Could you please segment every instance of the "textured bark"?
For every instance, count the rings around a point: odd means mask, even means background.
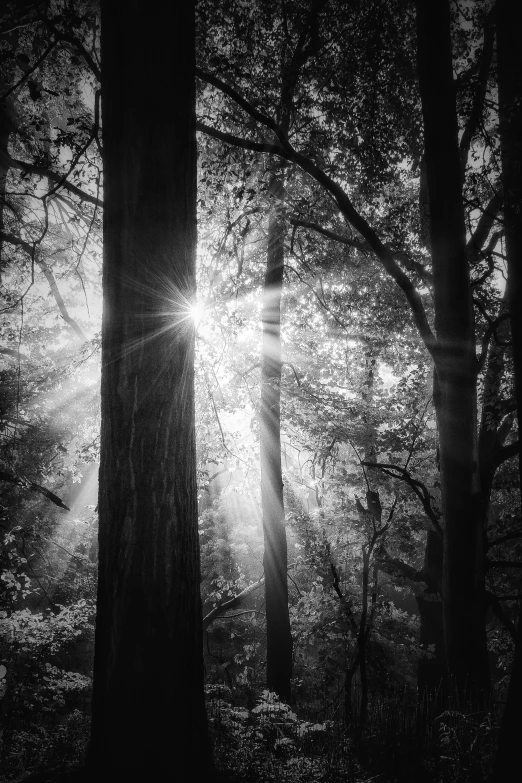
[[[429,203],[430,238],[433,272],[436,342],[434,353],[437,390],[434,398],[439,434],[442,512],[444,525],[444,546],[442,588],[445,643],[449,673],[460,693],[478,697],[489,690],[489,679],[485,626],[483,529],[481,523],[477,436],[476,365],[473,312],[467,256],[458,139],[458,131],[452,65],[449,4],[438,0],[417,0],[418,71],[424,123],[426,178]]]
[[[158,0],[102,1],[102,96],[104,160],[104,242],[102,358],[102,415],[99,505],[99,581],[95,649],[92,735],[87,764],[97,779],[188,780],[207,780],[212,768],[204,705],[199,556],[198,546],[193,387],[194,331],[187,310],[195,291],[196,201],[196,160],[194,66],[194,7],[191,0],[168,4]]]
[[[289,701],[290,697],[292,669],[292,643],[288,605],[287,554],[281,457],[280,416],[281,370],[280,308],[284,266],[284,226],[276,193],[273,199],[269,217],[267,266],[264,284],[262,317],[263,337],[261,379],[260,442],[261,481],[261,495],[264,541],[264,561],[267,639],[267,685],[270,690],[277,692],[282,700]]]
[[[496,17],[499,108],[499,122],[504,200],[504,224],[508,271],[508,293],[515,373],[515,390],[520,433],[522,405],[522,167],[522,26],[519,13],[509,0],[496,0]],[[522,731],[522,618],[519,618],[514,660],[504,716],[502,722],[493,779],[498,782],[512,779],[513,770],[519,766],[520,758],[519,744]],[[522,487],[522,453],[519,451],[519,468]]]

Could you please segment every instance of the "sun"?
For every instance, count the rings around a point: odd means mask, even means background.
[[[190,305],[189,310],[189,316],[192,320],[196,328],[198,327],[203,319],[205,314],[205,310],[204,306],[201,302],[197,302]]]

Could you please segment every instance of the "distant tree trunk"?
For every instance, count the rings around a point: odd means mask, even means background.
[[[4,213],[6,202],[6,186],[9,169],[9,152],[8,148],[11,132],[15,130],[16,124],[14,105],[13,99],[10,96],[0,102],[0,280],[1,282],[4,262],[2,233],[4,229]],[[2,94],[7,91],[7,84],[0,78],[0,91]]]
[[[515,375],[515,389],[519,430],[522,422],[522,45],[522,25],[518,11],[509,0],[496,0],[497,70],[499,101],[499,123],[504,201],[504,224],[508,272],[508,294]],[[511,779],[520,761],[520,739],[522,731],[522,618],[519,617],[514,659],[505,712],[503,716],[493,777],[496,783]],[[519,471],[522,489],[522,451],[519,451]]]
[[[477,440],[476,361],[473,310],[466,247],[466,238],[458,141],[458,130],[452,64],[449,3],[438,0],[417,0],[418,71],[424,126],[426,177],[429,206],[430,240],[433,267],[435,323],[438,344],[435,350],[436,393],[434,398],[439,434],[442,512],[444,528],[444,543],[442,589],[445,643],[449,673],[460,694],[480,699],[490,690],[485,627],[484,562],[484,533],[481,522]]]
[[[189,0],[169,4],[156,0],[102,0],[102,94],[104,162],[104,233],[101,462],[100,466],[98,611],[96,624],[92,734],[87,764],[96,780],[172,780],[208,780],[213,768],[204,705],[199,553],[198,544],[193,381],[194,331],[188,308],[195,294],[196,188],[195,91],[194,80],[194,4]]]
[[[267,639],[267,685],[269,689],[275,691],[283,701],[289,701],[291,693],[292,661],[292,644],[288,605],[287,554],[281,458],[280,416],[281,368],[280,309],[284,267],[284,228],[278,196],[275,191],[269,215],[267,264],[264,284],[262,317],[263,339],[261,377],[260,441],[261,483],[261,494],[264,540],[264,561]],[[280,186],[279,181],[275,176],[273,181],[275,190]]]

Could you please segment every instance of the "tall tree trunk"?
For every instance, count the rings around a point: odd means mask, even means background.
[[[499,123],[504,201],[504,224],[508,272],[508,294],[515,376],[515,389],[519,430],[520,434],[522,418],[522,154],[522,23],[515,7],[507,0],[496,0],[497,64],[499,103]],[[514,659],[505,712],[502,721],[493,779],[498,782],[510,779],[520,760],[519,742],[522,735],[522,617],[519,617]],[[519,470],[522,489],[522,451],[519,451]]]
[[[92,734],[87,763],[98,779],[117,780],[133,777],[156,780],[206,780],[213,770],[204,706],[199,554],[198,545],[193,376],[194,331],[188,308],[195,294],[196,205],[196,166],[193,2],[165,3],[158,0],[103,0],[102,9],[104,188],[104,240],[102,362],[102,413],[99,506],[99,581],[95,647]]]
[[[445,644],[449,673],[460,694],[480,698],[490,689],[485,627],[483,528],[481,524],[477,441],[476,362],[472,300],[466,250],[466,240],[458,141],[458,130],[452,64],[449,3],[438,0],[417,0],[418,71],[424,126],[426,177],[429,205],[430,241],[433,267],[436,345],[435,354],[436,392],[434,396],[439,435],[441,486],[444,540],[442,590]]]
[[[261,378],[260,441],[261,483],[261,494],[264,540],[264,561],[267,639],[267,687],[276,692],[283,701],[289,701],[291,693],[292,661],[292,642],[289,617],[287,571],[287,543],[286,539],[281,456],[280,415],[281,367],[280,310],[284,267],[284,227],[278,195],[276,191],[273,197],[269,216],[267,265],[263,293],[262,325],[263,335]],[[280,186],[279,180],[275,176],[273,182],[275,192]]]
[[[4,262],[2,233],[4,229],[4,215],[6,203],[6,192],[7,178],[9,170],[9,152],[8,148],[10,135],[16,128],[16,115],[13,98],[9,96],[0,102],[0,280],[1,282]],[[7,84],[0,78],[0,91],[2,94],[7,91]]]
[[[427,585],[425,591],[416,595],[417,604],[419,609],[420,631],[419,644],[424,650],[432,646],[431,654],[419,658],[417,669],[417,685],[420,698],[432,698],[436,695],[443,695],[447,677],[447,667],[444,642],[443,617],[443,607],[440,598],[440,594],[442,579],[443,543],[439,534],[434,530],[429,530],[427,535],[424,564],[420,576]]]

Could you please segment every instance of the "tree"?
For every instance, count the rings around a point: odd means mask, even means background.
[[[497,71],[503,195],[504,199],[504,224],[508,274],[507,290],[510,316],[516,400],[519,432],[522,419],[522,226],[521,218],[522,204],[522,54],[520,46],[522,27],[519,17],[512,13],[512,8],[506,0],[496,0],[495,13],[497,44]],[[522,712],[520,704],[522,689],[522,619],[519,613],[514,656],[505,712],[503,716],[495,765],[492,780],[499,781],[508,779],[519,758],[518,744],[522,727]],[[522,480],[522,453],[519,451],[519,476]]]
[[[431,254],[433,270],[436,343],[432,351],[435,367],[434,401],[438,422],[444,539],[442,586],[446,654],[449,671],[461,693],[467,687],[471,692],[487,690],[489,677],[486,645],[483,589],[480,574],[484,533],[480,516],[480,495],[477,447],[476,359],[470,279],[466,249],[466,231],[462,198],[461,169],[458,141],[458,127],[453,82],[449,3],[418,2],[416,6],[419,83],[423,111],[426,176],[428,199]]]
[[[265,593],[267,624],[267,687],[278,693],[282,700],[289,701],[292,670],[292,642],[288,606],[287,561],[287,548],[281,460],[281,415],[280,411],[281,385],[281,298],[284,269],[284,227],[279,200],[275,193],[269,216],[266,276],[263,289],[263,309],[262,314],[263,336],[261,379],[260,436],[261,495],[265,551],[263,559],[265,579]],[[281,182],[274,176],[274,187],[282,188]]]
[[[498,310],[498,293],[487,296],[482,286],[495,270],[492,254],[499,234],[494,232],[485,248],[500,208],[499,194],[492,194],[483,169],[479,176],[467,161],[474,144],[490,145],[486,135],[480,135],[481,119],[487,116],[487,94],[492,53],[491,21],[483,5],[478,8],[472,35],[477,54],[468,70],[462,63],[470,52],[464,31],[456,29],[455,59],[447,31],[443,56],[433,64],[425,57],[422,102],[425,111],[437,93],[429,79],[436,72],[442,114],[425,117],[427,137],[434,131],[433,116],[444,131],[444,143],[452,161],[437,159],[432,147],[420,167],[420,216],[412,221],[412,229],[425,241],[426,194],[435,199],[432,226],[436,243],[430,260],[398,228],[410,207],[396,207],[396,193],[403,180],[404,161],[412,158],[412,168],[417,170],[422,152],[418,143],[422,121],[413,70],[404,60],[404,46],[411,47],[415,39],[410,12],[393,15],[387,5],[385,17],[370,20],[356,3],[347,8],[333,4],[337,23],[334,35],[330,17],[327,34],[330,46],[318,69],[307,72],[293,98],[294,132],[290,135],[279,121],[271,80],[266,79],[266,92],[250,84],[234,64],[215,60],[220,75],[197,69],[199,78],[223,93],[227,125],[223,128],[215,102],[198,129],[237,147],[276,156],[293,163],[327,192],[343,219],[362,236],[362,241],[346,236],[341,239],[363,252],[370,251],[402,292],[410,308],[412,319],[437,372],[436,406],[441,431],[443,516],[449,519],[445,577],[446,629],[451,659],[451,676],[479,691],[488,691],[484,588],[485,570],[484,525],[486,504],[480,494],[477,452],[477,388],[487,349],[499,322],[487,309]],[[343,37],[363,47],[363,65],[336,61],[338,42]],[[480,199],[480,219],[468,208],[465,216],[462,204],[462,172],[466,174],[466,198]],[[446,216],[437,215],[437,199],[444,212],[444,195],[437,191],[436,179],[449,187],[451,207]],[[459,65],[458,117],[451,71],[453,61]],[[315,228],[333,238],[337,233],[313,221],[300,219],[296,224]],[[375,135],[373,129],[381,110],[393,119]],[[460,611],[475,641],[471,643],[456,619]],[[459,261],[447,265],[440,239]],[[433,289],[436,313],[434,327],[428,291]],[[475,340],[481,332],[482,350],[478,362],[475,353]],[[357,171],[362,172],[364,180],[355,189],[351,186]],[[320,106],[329,120],[321,122],[321,111],[311,112],[310,106]],[[340,106],[345,112],[337,125],[332,119]],[[457,119],[463,126],[463,136],[458,144]],[[283,17],[280,28],[282,37],[289,33]],[[450,605],[450,592],[463,597]],[[452,460],[457,457],[459,471],[451,471]],[[466,244],[466,220],[470,225],[470,238]],[[445,10],[442,26],[451,24]],[[369,94],[361,100],[356,88]],[[395,87],[405,81],[399,97]],[[510,443],[511,457],[519,446]],[[477,45],[482,31],[484,40],[482,48]],[[442,218],[448,225],[433,227]],[[325,210],[329,220],[334,220],[331,210]],[[434,274],[424,264],[432,262]],[[431,170],[428,184],[427,157]],[[381,216],[386,205],[390,215]],[[478,310],[474,319],[472,300]],[[472,281],[468,261],[474,270]]]
[[[104,166],[104,314],[102,340],[102,421],[99,506],[100,519],[98,604],[95,643],[92,734],[88,762],[90,769],[106,777],[133,773],[174,778],[190,773],[199,779],[211,775],[212,765],[204,707],[194,424],[194,327],[191,310],[195,294],[196,174],[194,55],[194,6],[190,0],[178,4],[106,2],[102,4],[102,91]],[[168,97],[175,84],[175,96]]]

